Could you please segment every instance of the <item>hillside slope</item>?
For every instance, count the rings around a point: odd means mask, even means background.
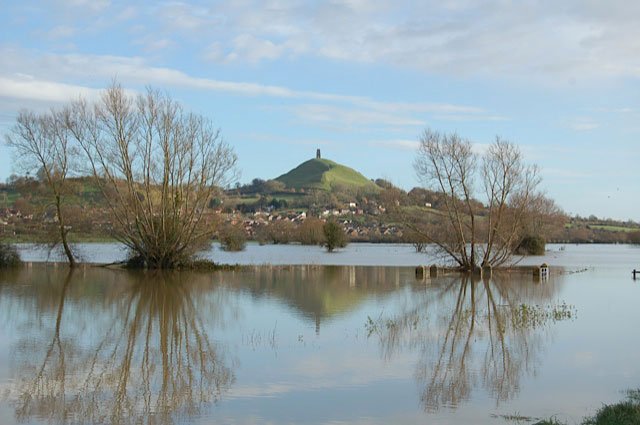
[[[287,188],[304,189],[317,189],[330,191],[337,186],[374,191],[379,191],[379,187],[354,169],[341,165],[331,160],[315,158],[307,161],[301,164],[287,173],[280,176],[275,179],[285,184]]]

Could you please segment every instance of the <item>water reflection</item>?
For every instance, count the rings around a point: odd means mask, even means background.
[[[15,415],[19,422],[33,417],[59,423],[173,423],[181,417],[197,415],[202,406],[216,401],[234,381],[234,375],[225,358],[224,349],[211,340],[210,329],[206,328],[202,310],[195,307],[194,299],[198,294],[198,283],[185,274],[169,273],[135,273],[66,271],[49,269],[43,277],[42,271],[26,271],[12,279],[16,282],[38,281],[37,289],[32,289],[37,302],[42,308],[43,288],[49,302],[44,305],[53,310],[47,319],[55,321],[53,328],[47,327],[43,335],[34,338],[38,322],[28,315],[20,326],[25,330],[25,336],[18,344],[16,357],[18,361],[14,394]],[[118,279],[117,285],[92,286],[92,279]],[[74,303],[74,297],[86,291],[98,291],[93,297],[83,297],[83,304]],[[95,304],[85,311],[87,298],[106,309],[98,316]],[[29,292],[31,287],[19,285],[12,292]],[[192,275],[197,279],[208,279],[204,276]]]
[[[80,269],[70,273],[64,268],[37,266],[0,273],[0,335],[7,328],[8,342],[0,341],[0,359],[11,349],[11,377],[0,366],[0,390],[10,381],[9,399],[18,422],[81,423],[182,423],[219,421],[291,423],[303,422],[349,422],[351,412],[392,411],[398,404],[384,404],[394,390],[407,403],[401,408],[432,411],[447,407],[456,408],[479,392],[488,394],[497,404],[516,396],[526,375],[536,372],[554,321],[566,318],[556,301],[561,283],[557,276],[544,283],[534,283],[531,276],[496,276],[490,280],[462,279],[457,275],[416,282],[413,268],[371,267],[249,267],[234,271],[210,273],[137,273],[97,268]],[[278,322],[279,351],[269,356],[242,343],[244,333],[258,332]],[[319,335],[306,345],[297,338],[312,325]],[[368,315],[370,340],[363,338],[363,322]],[[318,418],[304,416],[311,405],[316,407]],[[420,404],[413,402],[415,376]],[[380,365],[378,346],[387,365]],[[415,367],[409,363],[415,354],[418,360]],[[225,406],[211,407],[222,398]],[[296,408],[305,411],[291,419]],[[336,394],[346,398],[341,407]]]
[[[370,335],[378,335],[384,357],[390,359],[401,350],[408,349],[420,351],[415,374],[420,388],[420,400],[425,410],[433,412],[444,406],[453,408],[470,399],[474,389],[483,388],[497,405],[514,397],[520,389],[520,381],[524,374],[535,374],[547,338],[549,325],[556,321],[575,318],[574,309],[564,304],[554,304],[552,300],[556,294],[559,282],[555,280],[535,285],[529,276],[497,275],[492,279],[476,280],[466,276],[457,276],[434,279],[431,287],[421,294],[413,293],[411,301],[395,316],[370,321],[368,325]]]
[[[241,289],[249,291],[253,297],[275,297],[287,304],[304,317],[314,321],[316,334],[320,333],[321,323],[335,316],[354,310],[368,297],[390,293],[406,283],[414,281],[411,270],[394,267],[330,266],[261,266],[259,267],[246,267],[243,272],[228,274],[224,279],[225,284]]]

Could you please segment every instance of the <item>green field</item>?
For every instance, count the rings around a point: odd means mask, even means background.
[[[612,232],[633,232],[640,231],[640,227],[633,227],[616,225],[594,224],[586,222],[584,223],[578,223],[580,224],[572,223],[566,223],[564,228],[570,229],[576,227],[580,227],[584,226],[594,230],[600,230]]]
[[[627,227],[611,225],[602,225],[590,224],[589,227],[593,229],[603,230],[615,232],[627,232],[640,231],[640,228],[634,227]]]

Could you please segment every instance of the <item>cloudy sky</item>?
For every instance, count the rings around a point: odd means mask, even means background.
[[[527,1],[440,0],[436,1],[359,0],[307,1],[285,0],[184,1],[55,0],[43,1],[3,1],[0,22],[0,132],[7,133],[20,108],[43,110],[82,94],[92,98],[114,78],[133,91],[148,85],[165,90],[192,110],[212,118],[239,155],[243,183],[255,178],[274,178],[315,155],[315,148],[322,148],[323,156],[357,169],[370,178],[383,177],[406,189],[419,184],[412,167],[418,137],[425,128],[456,132],[477,144],[479,150],[498,136],[519,144],[528,161],[541,165],[544,188],[568,213],[640,220],[640,3],[626,0]],[[0,179],[5,180],[13,171],[10,150],[0,146]]]

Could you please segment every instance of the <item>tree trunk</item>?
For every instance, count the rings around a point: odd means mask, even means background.
[[[70,267],[73,268],[77,265],[73,254],[68,243],[67,238],[67,232],[65,228],[64,222],[61,210],[61,200],[60,195],[56,195],[56,209],[58,218],[59,228],[61,240],[65,254],[67,257]]]

